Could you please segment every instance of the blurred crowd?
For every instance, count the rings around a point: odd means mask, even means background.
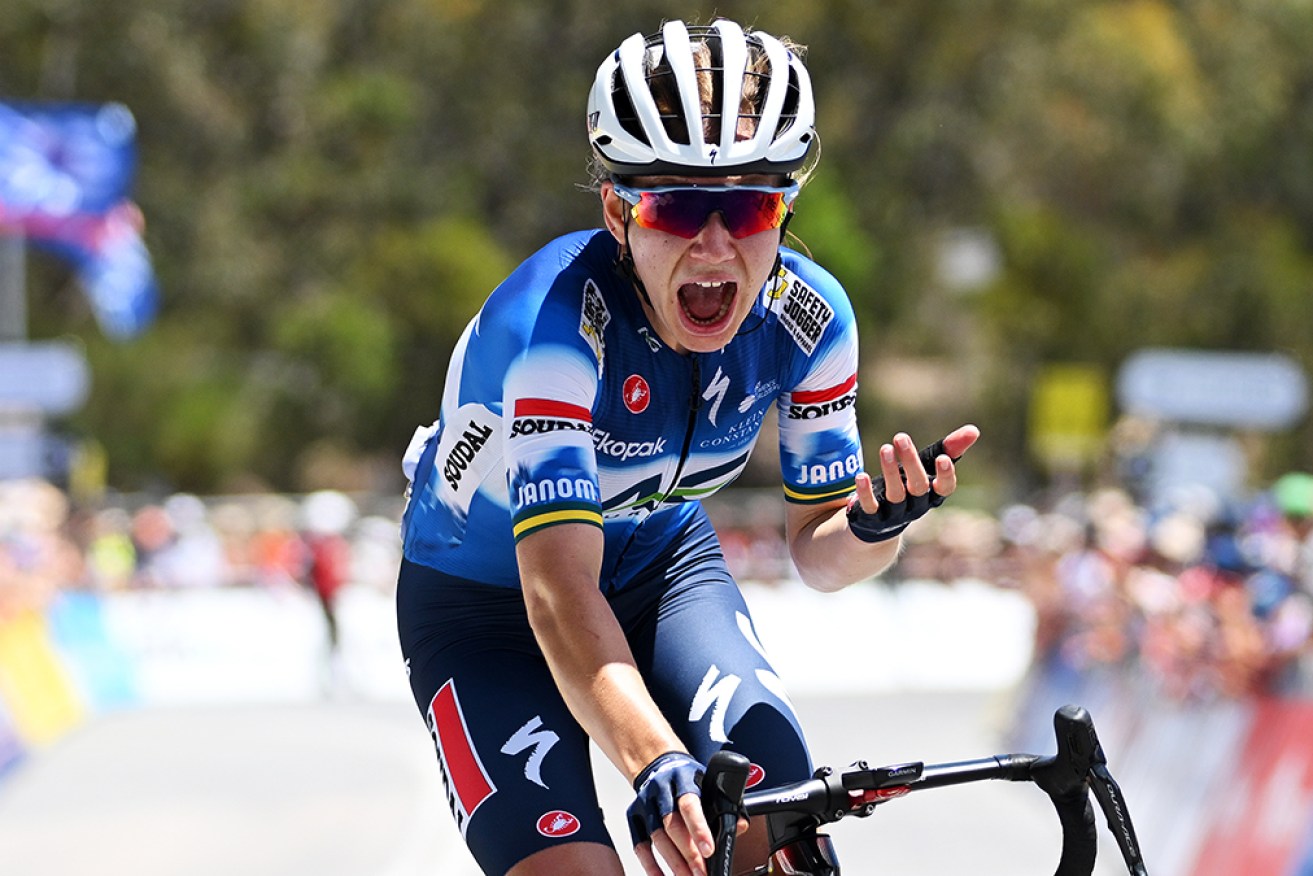
[[[1056,675],[1113,672],[1136,677],[1158,695],[1181,701],[1204,701],[1220,697],[1313,694],[1313,475],[1291,472],[1245,503],[1223,503],[1207,489],[1187,487],[1147,508],[1121,489],[1065,494],[1046,504],[1012,506],[993,516],[942,508],[932,525],[909,533],[911,545],[895,572],[901,577],[957,581],[970,577],[1024,592],[1036,607],[1036,670]]]
[[[1135,674],[1167,697],[1190,700],[1272,693],[1313,694],[1313,475],[1291,473],[1243,504],[1223,504],[1206,490],[1186,488],[1148,508],[1120,489],[1065,493],[1049,501],[1014,505],[992,515],[948,505],[909,529],[904,557],[880,584],[895,587],[899,580],[980,581],[1024,592],[1036,606],[1036,662],[1044,671],[1086,673],[1104,670]],[[46,605],[63,588],[96,591],[234,586],[310,588],[321,598],[332,634],[334,595],[348,582],[391,591],[399,559],[397,501],[376,502],[329,490],[298,497],[271,495],[209,499],[177,494],[161,501],[88,509],[75,507],[59,489],[40,481],[0,482],[0,620],[15,610]],[[779,499],[774,492],[741,491],[708,507],[722,534],[727,559],[740,580],[771,584],[794,576],[783,539]]]
[[[40,480],[0,481],[0,619],[18,609],[44,607],[60,590],[75,589],[105,593],[128,589],[167,589],[235,586],[312,588],[328,605],[346,582],[391,589],[399,561],[397,509],[370,504],[337,491],[321,491],[304,496],[262,495],[205,500],[182,493],[160,501],[106,503],[106,507],[92,509],[75,506],[60,489]]]

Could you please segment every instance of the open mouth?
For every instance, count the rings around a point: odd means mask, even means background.
[[[696,282],[683,284],[680,288],[678,295],[682,310],[689,322],[696,326],[709,328],[716,326],[726,319],[732,310],[737,291],[737,284],[733,282]]]

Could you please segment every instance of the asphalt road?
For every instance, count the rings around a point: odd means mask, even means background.
[[[446,812],[432,749],[421,721],[407,704],[329,700],[301,705],[202,706],[129,711],[99,716],[0,779],[0,871],[16,876],[220,876],[473,876],[476,872]],[[1030,786],[992,783],[924,792],[883,806],[872,818],[838,824],[833,832],[847,874],[999,874],[1051,873],[1058,849],[1057,827],[1044,796]],[[959,761],[995,753],[1009,701],[1002,694],[933,692],[797,699],[818,762],[842,766],[859,758],[878,763]],[[602,790],[617,829],[628,797],[624,782],[606,767]],[[624,855],[632,873],[640,872],[629,854]]]

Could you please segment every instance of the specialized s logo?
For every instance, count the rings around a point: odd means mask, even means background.
[[[717,425],[717,418],[720,407],[730,387],[731,379],[723,374],[723,370],[718,366],[717,371],[702,396],[703,399],[712,402],[709,412],[709,420],[713,426]]]
[[[640,414],[648,408],[651,400],[651,392],[649,384],[641,375],[633,374],[626,379],[623,386],[623,400],[626,407],[632,414]]]
[[[529,750],[524,772],[527,779],[547,790],[548,786],[542,778],[541,769],[547,754],[559,741],[558,733],[543,728],[543,722],[540,716],[535,716],[513,734],[501,748],[502,753],[514,756]]]
[[[691,702],[688,718],[689,722],[698,722],[710,711],[708,735],[712,741],[720,743],[728,742],[725,723],[729,703],[742,681],[741,677],[731,674],[721,675],[717,666],[712,665],[704,677]]]

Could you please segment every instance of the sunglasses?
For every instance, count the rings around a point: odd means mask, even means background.
[[[800,190],[800,184],[794,182],[784,188],[761,186],[670,186],[651,188],[632,188],[616,183],[613,188],[617,195],[632,206],[631,215],[640,227],[665,232],[687,239],[695,238],[713,213],[720,213],[732,237],[739,240],[781,226]]]

